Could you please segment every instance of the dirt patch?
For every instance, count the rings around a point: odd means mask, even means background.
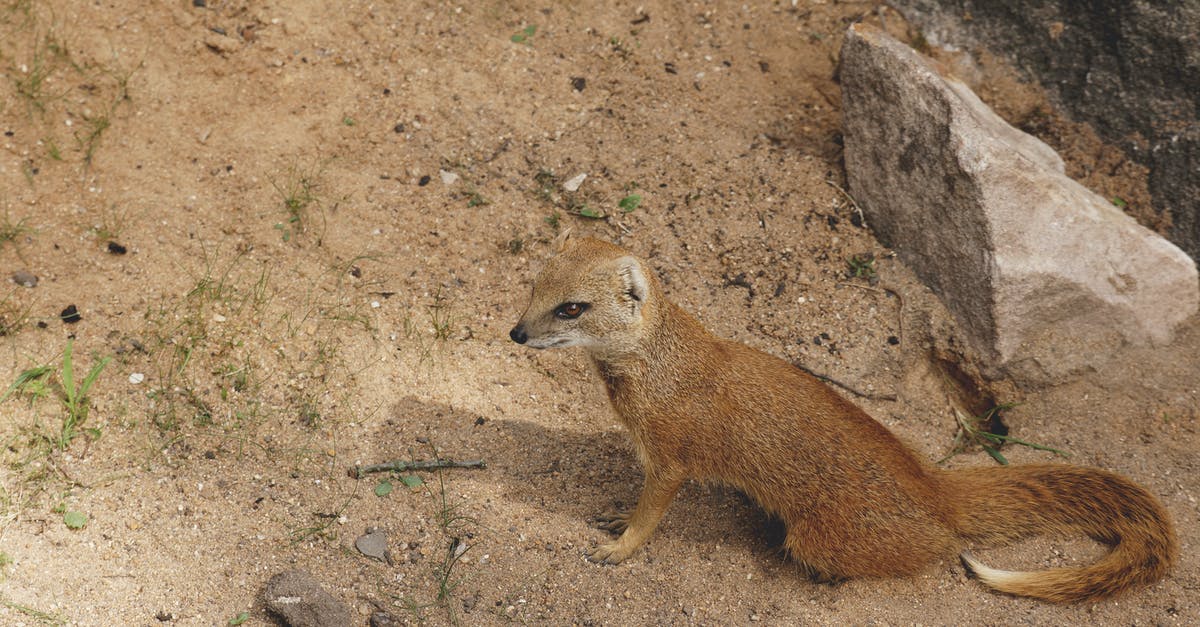
[[[1014,436],[1071,451],[1073,461],[1127,473],[1163,499],[1179,527],[1184,556],[1173,577],[1147,590],[1101,605],[1061,608],[988,594],[949,560],[912,579],[813,584],[777,551],[778,527],[736,492],[703,484],[686,487],[647,546],[620,567],[592,566],[581,554],[605,537],[588,519],[636,498],[641,472],[580,353],[527,351],[507,339],[550,241],[561,227],[617,241],[647,258],[670,294],[711,328],[834,379],[877,418],[934,460],[951,447],[961,391],[939,363],[971,359],[936,299],[876,241],[842,188],[837,57],[844,29],[856,19],[880,19],[873,5],[644,2],[640,11],[559,3],[173,3],[153,6],[118,0],[101,4],[18,2],[0,8],[0,271],[28,273],[0,293],[1,382],[30,381],[0,404],[3,439],[0,623],[120,624],[271,624],[261,590],[279,572],[303,568],[365,621],[380,610],[403,622],[486,624],[545,620],[557,624],[884,622],[1195,623],[1198,617],[1196,410],[1200,331],[1193,323],[1171,348],[1133,350],[1078,382],[1027,395],[998,383],[969,394],[1022,403],[1004,417]],[[991,564],[1039,568],[1091,559],[1090,544],[1049,538],[982,553]],[[487,461],[487,469],[408,473],[355,479],[347,470],[357,464],[436,456]],[[1120,166],[1103,193],[1139,203],[1145,173]],[[353,543],[371,528],[387,531],[391,564],[360,555]],[[69,404],[63,371],[68,345],[76,384],[102,362],[84,403]],[[1048,452],[1004,449],[1014,463],[1049,459]],[[1037,111],[1034,93],[1000,111]],[[994,463],[974,449],[948,464]]]

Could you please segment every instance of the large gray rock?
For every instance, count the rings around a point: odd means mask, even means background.
[[[1172,224],[1169,237],[1195,259],[1200,259],[1200,0],[1090,0],[1085,3],[1074,0],[900,0],[892,3],[920,27],[929,42],[965,47],[983,46],[1008,56],[1019,69],[1040,83],[1071,118],[1088,122],[1105,140],[1121,147],[1132,160],[1149,167],[1148,185],[1156,212],[1168,216]]]
[[[841,55],[845,137],[845,161],[851,191],[880,237],[940,295],[983,358],[987,375],[1007,374],[1023,382],[1047,383],[1100,361],[1124,344],[1169,343],[1175,326],[1196,311],[1200,301],[1196,266],[1186,254],[1063,174],[1063,163],[1048,146],[1006,124],[961,83],[943,77],[913,50],[871,27],[857,24],[848,31]]]

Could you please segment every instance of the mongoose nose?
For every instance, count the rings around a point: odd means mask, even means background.
[[[528,337],[522,326],[516,325],[510,332],[510,338],[515,342],[519,344],[523,344],[527,341]]]

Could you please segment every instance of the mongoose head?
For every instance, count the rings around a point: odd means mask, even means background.
[[[513,341],[538,349],[576,346],[582,346],[597,354],[616,354],[634,351],[643,333],[647,314],[654,306],[658,291],[639,260],[618,246],[591,238],[571,238],[568,230],[556,240],[558,252],[535,278],[531,300],[520,320],[509,333]]]

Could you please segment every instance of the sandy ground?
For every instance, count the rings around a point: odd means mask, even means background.
[[[571,2],[252,3],[5,2],[0,8],[0,348],[0,385],[39,365],[49,369],[1,403],[0,624],[273,624],[260,595],[273,573],[305,568],[362,620],[381,610],[403,623],[543,624],[1194,624],[1199,622],[1197,403],[1200,325],[1190,322],[1171,348],[1130,349],[1076,381],[1041,390],[1019,390],[1001,381],[967,392],[951,384],[954,362],[970,373],[970,357],[936,299],[874,239],[842,192],[836,61],[844,29],[856,19],[880,20],[874,3],[641,3],[641,7],[582,8]],[[588,518],[636,498],[641,472],[581,353],[527,351],[507,339],[551,238],[564,227],[622,243],[650,261],[672,296],[716,330],[844,383],[842,390],[933,460],[951,450],[955,407],[1021,401],[1003,416],[1015,436],[1070,451],[1071,461],[1125,472],[1161,497],[1177,523],[1184,554],[1173,576],[1147,589],[1096,605],[1060,607],[990,594],[949,560],[912,579],[813,584],[776,550],[780,529],[735,491],[689,484],[645,548],[617,568],[590,565],[581,554],[606,537]],[[1145,174],[1043,105],[1039,95],[988,59],[962,70],[1003,113],[1062,149],[1077,177],[1145,212]],[[997,566],[1035,568],[1086,562],[1098,548],[1074,539],[1044,538],[978,554]],[[349,476],[350,466],[436,456],[487,461],[487,469],[407,473],[381,488],[387,475]],[[109,358],[74,415],[63,397],[67,346],[77,388],[90,370]],[[372,527],[388,532],[391,564],[359,555],[353,541]],[[849,257],[874,254],[876,281],[848,276]],[[1007,447],[1013,462],[1049,460],[1051,453]],[[946,464],[994,464],[972,448]],[[17,271],[37,276],[35,288],[6,281]],[[886,28],[904,36],[900,17],[885,12]],[[588,176],[574,193],[562,185],[581,173]],[[60,314],[72,304],[81,318],[66,324]]]

